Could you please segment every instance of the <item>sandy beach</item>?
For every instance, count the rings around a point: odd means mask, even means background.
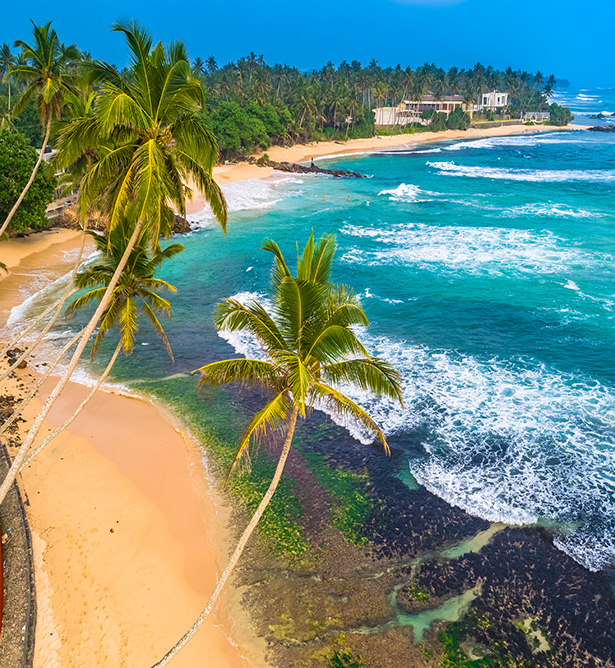
[[[213,489],[196,444],[176,428],[162,409],[144,400],[100,391],[81,417],[24,472],[22,484],[30,502],[28,513],[34,538],[38,605],[36,668],[124,666],[148,668],[187,629],[206,602],[225,559],[227,512]],[[80,233],[67,230],[55,230],[0,243],[0,258],[9,268],[9,274],[0,273],[0,323],[5,323],[11,308],[25,299],[24,285],[41,277],[50,280],[68,271],[66,251],[79,247]],[[233,668],[264,665],[261,648],[247,644],[238,648],[229,641],[239,611],[229,610],[222,604],[215,619],[208,622],[172,664],[175,668],[202,666]],[[552,131],[558,128],[517,126],[460,132],[428,133],[268,149],[271,160],[303,161],[327,155],[400,148],[427,142]],[[216,166],[215,178],[222,185],[238,180],[269,177],[273,170],[245,164]],[[56,404],[42,433],[63,421],[88,390],[72,382]],[[2,388],[2,392],[19,396],[36,373],[29,367]],[[187,212],[203,209],[203,199],[196,195]],[[40,403],[31,402],[27,418],[35,415]]]
[[[582,126],[572,125],[561,127],[539,125],[531,126],[519,125],[480,129],[469,129],[465,131],[449,130],[442,132],[425,132],[414,134],[393,135],[351,140],[345,142],[333,141],[302,144],[286,147],[276,146],[269,148],[266,152],[270,159],[277,162],[307,162],[312,158],[316,159],[328,156],[377,151],[397,150],[422,144],[439,141],[467,140],[491,137],[582,129],[586,129]],[[269,167],[262,167],[244,162],[221,165],[214,167],[214,178],[222,186],[236,181],[267,178],[275,171]],[[193,199],[187,203],[187,214],[195,213],[204,209],[205,201],[194,189]]]
[[[39,668],[101,666],[149,667],[189,628],[216,584],[216,574],[225,557],[227,513],[220,499],[215,498],[195,443],[175,426],[163,409],[141,399],[99,391],[87,410],[23,472],[22,487],[29,501],[28,511],[35,551],[38,613],[35,665]],[[80,246],[79,232],[56,230],[2,243],[3,258],[12,271],[0,284],[0,316],[5,323],[11,307],[24,300],[23,286],[44,272],[48,281],[67,272],[66,251]],[[203,627],[196,638],[171,664],[180,668],[201,665],[205,656],[212,666],[238,668],[260,664],[256,649],[248,662],[228,638],[233,626],[223,602],[214,618]],[[54,407],[41,435],[62,423],[88,392],[87,387],[72,382]],[[20,371],[18,377],[4,382],[2,392],[20,398],[37,375],[36,368],[42,361],[35,357],[33,367]],[[32,420],[42,404],[35,400],[29,406],[25,417]],[[44,399],[52,384],[39,396]]]

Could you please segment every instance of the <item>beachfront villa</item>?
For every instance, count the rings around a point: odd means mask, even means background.
[[[427,126],[428,121],[421,117],[422,112],[432,110],[448,115],[455,109],[460,108],[471,116],[476,112],[488,110],[495,111],[504,107],[508,104],[508,93],[494,90],[488,93],[483,93],[480,104],[468,104],[462,95],[444,95],[438,99],[430,90],[422,100],[405,100],[397,105],[373,109],[374,115],[374,122],[376,126],[391,126],[398,125],[403,126],[413,123],[420,123]]]
[[[541,123],[550,121],[550,112],[524,112],[524,120],[529,121]]]
[[[437,99],[430,91],[421,101],[414,101],[406,100],[395,106],[380,107],[373,109],[375,116],[375,126],[403,126],[413,123],[420,123],[426,125],[429,121],[421,117],[422,112],[430,110],[444,113],[448,116],[454,109],[460,107],[465,111],[471,112],[471,107],[464,102],[464,97],[459,95],[445,96]]]
[[[421,117],[422,112],[432,110],[449,115],[455,108],[460,108],[472,116],[474,112],[486,110],[494,110],[504,107],[508,104],[508,93],[493,91],[482,95],[481,104],[468,104],[462,95],[448,95],[437,98],[432,92],[428,92],[423,99],[416,101],[406,100],[397,105],[374,108],[375,126],[405,126],[411,123],[420,123],[426,125],[429,121]]]
[[[498,91],[494,91],[483,93],[481,103],[480,105],[474,105],[474,111],[481,111],[486,110],[495,111],[508,105],[508,93]]]

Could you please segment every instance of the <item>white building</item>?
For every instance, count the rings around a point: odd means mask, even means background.
[[[495,91],[484,93],[483,92],[480,106],[475,105],[475,110],[481,110],[485,109],[494,111],[499,108],[505,107],[508,103],[508,93],[501,92],[493,90]]]
[[[471,113],[471,107],[464,102],[463,96],[456,95],[437,98],[429,91],[422,100],[416,101],[405,100],[394,107],[381,107],[373,109],[376,126],[404,126],[412,123],[429,124],[429,120],[420,117],[422,112],[431,110],[448,115],[456,108],[460,108],[464,111]]]
[[[524,120],[529,121],[537,122],[541,122],[550,121],[550,112],[524,112]]]

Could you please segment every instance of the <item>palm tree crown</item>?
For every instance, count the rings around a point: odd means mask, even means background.
[[[246,385],[260,385],[274,394],[265,407],[254,416],[241,438],[235,462],[248,451],[250,439],[256,439],[285,422],[294,407],[303,418],[315,406],[323,407],[342,417],[355,420],[379,439],[388,451],[386,439],[381,429],[367,413],[338,389],[339,384],[352,384],[377,395],[386,395],[402,403],[399,375],[387,361],[371,357],[352,329],[357,326],[367,326],[369,322],[355,293],[347,286],[330,283],[332,261],[336,246],[334,236],[323,236],[316,245],[312,234],[303,252],[297,259],[297,274],[293,276],[277,244],[269,239],[262,248],[273,253],[275,259],[272,273],[273,305],[270,313],[263,304],[256,301],[243,304],[233,299],[226,299],[216,307],[214,318],[218,329],[247,331],[256,338],[264,350],[267,360],[238,358],[213,363],[201,368],[201,384],[217,385],[236,382]]]
[[[31,99],[36,102],[43,125],[51,118],[60,118],[65,95],[73,90],[73,77],[66,71],[69,63],[78,59],[81,54],[75,45],[66,46],[61,43],[55,30],[51,28],[51,22],[40,26],[33,23],[33,33],[34,43],[30,45],[21,40],[15,40],[15,46],[22,49],[22,60],[10,68],[11,78],[25,82],[26,87],[15,107],[15,113],[19,114]]]
[[[173,356],[169,342],[157,315],[161,313],[170,317],[171,306],[168,300],[160,296],[159,292],[176,292],[176,288],[165,281],[154,277],[162,262],[175,256],[184,250],[183,245],[175,243],[152,253],[146,235],[142,233],[133,248],[102,317],[91,351],[92,358],[97,354],[103,340],[112,329],[118,327],[124,353],[129,354],[134,348],[135,335],[140,325],[140,314],[143,314],[163,341],[172,360]],[[105,235],[89,231],[101,256],[78,273],[75,279],[75,288],[89,290],[73,301],[67,309],[67,316],[75,315],[76,311],[92,303],[100,302],[129,241],[134,223],[129,216],[124,216],[116,227]]]
[[[93,115],[76,119],[61,130],[57,143],[59,162],[66,165],[74,163],[83,152],[94,147],[98,147],[98,159],[82,180],[81,208],[93,207],[108,212],[111,229],[117,224],[130,202],[137,202],[136,216],[150,231],[154,245],[161,233],[168,236],[174,217],[172,206],[185,215],[185,202],[193,193],[186,183],[191,180],[207,199],[221,225],[226,229],[227,215],[223,194],[213,179],[212,172],[217,156],[217,144],[201,113],[204,103],[203,91],[200,82],[193,76],[184,44],[177,42],[164,47],[160,42],[154,47],[152,37],[136,23],[119,22],[112,29],[124,34],[131,53],[131,65],[127,74],[121,74],[114,66],[99,61],[84,64],[89,82],[99,84],[101,91],[95,102]]]

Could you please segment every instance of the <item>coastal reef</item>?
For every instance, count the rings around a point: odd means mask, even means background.
[[[313,415],[312,425],[302,425],[299,441],[290,458],[286,472],[295,501],[299,504],[298,522],[306,542],[303,551],[290,556],[261,534],[250,546],[237,579],[244,605],[252,612],[254,631],[267,643],[268,660],[277,667],[314,668],[337,666],[362,666],[366,668],[463,667],[593,668],[615,666],[615,602],[612,579],[605,573],[591,573],[554,546],[551,534],[546,529],[495,527],[452,506],[417,485],[409,485],[400,474],[408,460],[408,444],[393,444],[392,457],[386,457],[379,448],[360,445],[338,427]],[[260,453],[259,457],[275,457],[275,449]]]

